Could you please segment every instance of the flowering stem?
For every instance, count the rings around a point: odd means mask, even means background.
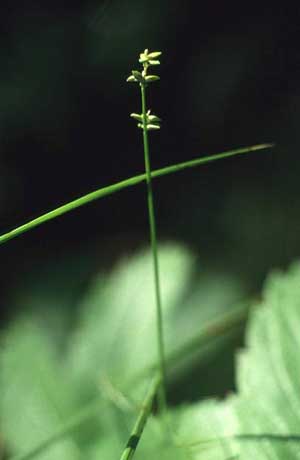
[[[146,94],[146,89],[144,84],[141,84],[142,115],[143,117],[143,135],[144,157],[146,177],[149,224],[150,232],[150,238],[153,260],[154,279],[155,287],[156,310],[157,332],[157,339],[159,363],[160,380],[159,399],[159,403],[162,410],[166,410],[166,378],[165,355],[163,333],[163,321],[161,295],[159,270],[158,253],[157,246],[156,225],[153,194],[151,174],[151,170],[149,150],[149,144],[147,126]]]

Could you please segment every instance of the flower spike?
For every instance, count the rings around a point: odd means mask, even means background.
[[[139,62],[142,66],[142,71],[133,70],[127,80],[138,83],[141,91],[141,99],[142,113],[130,113],[131,118],[137,121],[137,127],[143,131],[143,137],[144,157],[147,188],[150,237],[153,259],[153,263],[155,287],[155,292],[157,327],[158,358],[160,383],[159,388],[159,404],[162,411],[166,411],[166,399],[165,384],[166,376],[164,342],[163,331],[162,308],[160,285],[160,280],[158,258],[154,204],[152,189],[148,132],[151,131],[159,130],[161,119],[150,111],[147,107],[146,94],[146,90],[149,84],[159,80],[159,76],[152,74],[148,75],[148,69],[152,66],[156,66],[160,64],[159,58],[162,52],[158,51],[150,52],[146,49],[139,55]]]
[[[160,61],[157,59],[162,53],[159,51],[149,52],[149,50],[145,48],[144,52],[140,53],[139,61],[142,65],[142,70],[132,70],[131,75],[127,79],[128,82],[134,82],[139,84],[143,91],[151,83],[159,80],[161,78],[156,75],[147,75],[148,69],[151,65],[159,65]],[[161,120],[157,115],[151,114],[149,109],[145,114],[139,114],[133,113],[129,115],[137,121],[138,121],[138,128],[144,129],[145,131],[156,130],[160,129],[160,124]]]

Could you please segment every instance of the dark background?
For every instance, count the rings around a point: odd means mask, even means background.
[[[242,277],[252,289],[259,289],[266,273],[274,266],[284,266],[299,255],[300,228],[299,211],[299,129],[300,101],[299,8],[262,2],[208,2],[149,0],[101,0],[64,3],[46,1],[8,2],[1,7],[0,137],[0,229],[2,233],[57,206],[97,188],[141,172],[143,168],[142,139],[129,115],[140,107],[138,88],[125,82],[131,70],[137,67],[137,55],[145,48],[162,51],[161,82],[149,88],[149,105],[163,120],[161,132],[151,134],[152,167],[156,168],[205,155],[263,142],[276,142],[274,149],[225,160],[156,180],[155,185],[158,227],[160,239],[180,241],[191,247],[205,263],[223,268]],[[129,252],[149,240],[144,186],[140,185],[91,204],[36,229],[0,247],[1,295],[3,318],[9,317],[12,307],[9,301],[12,292],[31,277],[44,276],[59,279],[75,295],[98,267],[109,266],[125,252]]]

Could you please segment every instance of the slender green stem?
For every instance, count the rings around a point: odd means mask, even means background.
[[[161,379],[160,398],[161,409],[166,410],[166,376],[165,355],[163,329],[163,320],[161,294],[159,270],[158,252],[157,245],[156,224],[151,176],[151,169],[149,149],[149,144],[147,126],[146,92],[145,85],[141,84],[142,113],[143,117],[143,135],[144,157],[146,177],[149,224],[150,232],[150,238],[153,260],[153,262],[156,308],[157,334],[158,358]]]
[[[98,189],[58,207],[35,218],[1,235],[0,236],[0,244],[3,244],[12,239],[42,224],[96,200],[130,187],[137,185],[146,180],[146,174],[141,174]],[[189,161],[180,163],[162,168],[157,170],[151,171],[151,178],[155,178],[178,172],[217,160],[273,147],[273,144],[260,144],[257,145],[241,148],[217,154],[199,158]]]
[[[139,442],[145,426],[152,409],[154,400],[159,387],[161,387],[161,382],[160,373],[154,377],[154,378],[146,395],[136,421],[133,428],[126,446],[121,456],[121,460],[128,460],[132,459]]]

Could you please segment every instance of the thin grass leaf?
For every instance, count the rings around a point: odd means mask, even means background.
[[[58,207],[57,208],[27,222],[5,233],[0,236],[0,245],[36,227],[53,219],[96,200],[136,185],[146,180],[146,174],[141,174],[125,180],[103,187]],[[238,155],[273,147],[275,144],[262,144],[233,150],[222,153],[200,158],[193,160],[176,164],[156,170],[151,171],[151,177],[154,178],[167,175],[214,161]]]

